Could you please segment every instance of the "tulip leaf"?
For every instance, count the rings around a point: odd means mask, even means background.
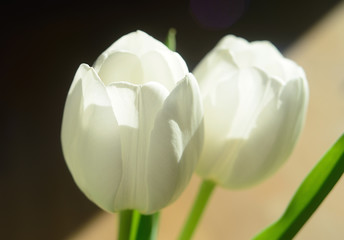
[[[344,171],[344,133],[339,139],[328,151],[307,176],[299,187],[281,218],[253,238],[255,240],[263,240],[270,239],[268,240],[283,239],[292,239],[311,216],[332,189],[336,183],[340,178]]]
[[[165,42],[165,44],[170,50],[175,51],[176,51],[176,29],[172,28],[170,28],[167,35]]]

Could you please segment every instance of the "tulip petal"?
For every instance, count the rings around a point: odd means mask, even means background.
[[[68,166],[76,183],[85,194],[89,198],[103,209],[109,211],[113,211],[113,200],[118,187],[121,176],[121,151],[119,139],[119,131],[116,119],[106,92],[105,87],[93,69],[82,63],[77,72],[66,101],[63,119],[61,136],[64,155]]]
[[[94,65],[95,70],[97,71],[102,80],[106,85],[112,82],[123,81],[127,81],[136,84],[143,84],[152,81],[160,82],[162,84],[170,91],[173,89],[177,81],[181,80],[188,72],[188,70],[185,62],[178,53],[170,51],[165,45],[143,32],[138,31],[127,35],[117,41],[98,58]]]
[[[215,49],[220,49],[234,51],[240,51],[247,48],[248,44],[247,40],[243,39],[244,38],[237,37],[233,35],[228,35],[224,37],[223,37],[216,46]]]
[[[239,94],[239,82],[236,78],[238,74],[238,70],[237,73],[219,83],[213,91],[204,98],[204,111],[205,131],[206,137],[202,155],[197,168],[197,172],[202,176],[206,176],[211,172],[210,170],[215,166],[217,161],[221,161],[221,153],[224,147],[223,144],[228,139],[225,133],[229,133],[232,127],[233,121],[238,110]]]
[[[274,93],[274,97],[267,101],[261,100],[266,104],[258,108],[259,115],[254,117],[256,126],[251,131],[247,137],[242,139],[233,137],[227,143],[227,150],[233,152],[227,156],[235,159],[227,168],[230,173],[221,173],[226,183],[226,187],[237,188],[245,187],[262,180],[273,173],[284,163],[291,153],[295,145],[303,126],[308,96],[304,94],[307,87],[304,80],[299,79],[288,82],[280,91],[276,80],[271,79],[269,84],[277,86],[271,89]]]
[[[135,84],[143,84],[143,72],[140,60],[135,54],[128,52],[118,51],[108,55],[103,55],[98,59],[94,65],[95,69],[98,73],[99,76],[106,86],[107,85],[113,82],[117,82],[124,81],[129,82]]]
[[[191,177],[198,159],[203,140],[203,109],[200,100],[200,94],[197,83],[192,75],[188,74],[183,80],[179,82],[175,88],[167,98],[161,110],[158,114],[151,135],[147,167],[147,171],[149,199],[147,209],[147,213],[154,212],[176,199],[185,188]]]
[[[215,89],[218,83],[230,79],[237,71],[237,67],[228,51],[224,50],[219,50],[214,54],[208,54],[197,66],[194,71],[194,75],[198,81],[203,98],[205,97],[210,93],[216,91]]]
[[[107,91],[111,101],[112,107],[119,125],[122,150],[122,177],[114,203],[115,210],[131,209],[136,209],[142,212],[146,211],[147,201],[148,197],[147,192],[147,151],[149,144],[149,137],[157,114],[168,94],[168,90],[160,84],[152,82],[142,85],[135,85],[125,82],[116,82],[107,86]],[[160,182],[165,182],[161,178]]]
[[[157,40],[152,37],[146,33],[142,31],[138,30],[138,31],[130,33],[126,35],[125,35],[119,39],[108,48],[103,54],[109,54],[115,51],[125,51],[129,52],[134,53],[139,56],[140,56],[150,51],[157,50],[166,51],[166,49],[168,49],[164,44]]]
[[[249,47],[252,52],[253,56],[254,54],[256,58],[265,62],[277,62],[281,59],[284,59],[283,55],[280,52],[271,42],[267,41],[254,41],[256,42],[248,43],[248,45]],[[271,74],[267,71],[266,72],[267,74]]]
[[[259,68],[264,71],[270,76],[284,80],[290,79],[288,75],[290,75],[290,70],[295,70],[295,64],[292,64],[292,62],[284,58],[282,54],[278,50],[275,46],[268,41],[257,41],[250,43],[245,40],[246,39],[236,37],[232,35],[230,35],[223,38],[217,45],[215,49],[220,51],[220,49],[229,51],[230,55],[232,55],[234,61],[238,66],[242,68],[249,67],[253,66]],[[286,72],[284,69],[285,64],[288,69]],[[287,66],[291,64],[293,66],[290,67]]]
[[[176,83],[182,79],[188,72],[187,66],[179,54],[169,51],[158,51],[156,50],[148,52],[142,56],[141,61],[142,59],[142,67],[144,70],[144,82],[154,81],[162,83],[170,92],[174,88]]]
[[[233,77],[232,81],[237,82],[237,89],[232,90],[237,92],[238,99],[233,103],[237,105],[236,112],[231,115],[230,129],[225,136],[228,140],[222,140],[217,153],[213,158],[212,164],[207,170],[202,163],[201,168],[197,171],[204,175],[205,170],[208,176],[219,181],[221,185],[228,187],[236,187],[241,184],[242,179],[250,182],[253,177],[253,172],[258,168],[260,163],[257,158],[264,160],[265,155],[262,152],[263,146],[246,150],[245,148],[251,141],[261,145],[262,141],[267,147],[269,144],[266,140],[266,132],[271,132],[264,128],[265,132],[261,130],[264,122],[259,119],[260,116],[269,116],[268,121],[271,128],[274,123],[275,116],[265,111],[271,111],[279,108],[278,94],[283,85],[280,82],[269,78],[265,73],[258,69],[254,68],[248,69],[242,69]],[[257,131],[262,131],[260,136],[261,140],[254,139],[253,133]],[[208,138],[205,143],[216,141],[214,138]],[[202,162],[206,162],[210,160],[203,158],[211,156],[202,156]],[[263,110],[268,115],[262,115]]]
[[[269,41],[259,41],[250,43],[243,39],[230,35],[223,38],[217,45],[201,62],[195,69],[195,75],[199,82],[203,97],[205,112],[205,144],[197,170],[198,174],[207,179],[213,180],[217,183],[228,188],[239,188],[248,186],[263,179],[280,167],[290,154],[300,133],[303,123],[307,106],[308,90],[305,74],[302,69],[293,62],[283,57],[279,51]]]
[[[67,164],[76,183],[88,198],[105,210],[112,212],[128,209],[135,209],[143,213],[151,213],[159,210],[177,197],[185,187],[191,176],[202,144],[203,128],[202,121],[203,113],[198,86],[192,75],[182,78],[189,73],[187,67],[180,55],[171,51],[163,44],[141,31],[136,31],[121,38],[108,48],[97,60],[92,68],[85,64],[81,65],[76,74],[67,98],[63,120],[61,134],[63,149]],[[165,156],[164,153],[170,151],[173,156]]]
[[[241,68],[253,66],[259,68],[265,72],[269,75],[280,80],[286,80],[284,74],[283,66],[284,58],[278,50],[270,42],[266,41],[259,41],[249,44],[248,42],[247,48],[239,52],[233,53],[236,62]]]
[[[303,79],[303,81],[306,81],[306,76],[302,68],[299,66],[294,62],[288,59],[284,58],[281,62],[282,62],[283,71],[280,75],[284,77],[284,82],[285,82],[296,79],[297,78]],[[304,89],[304,90],[308,92],[308,88]],[[305,84],[306,84],[305,86],[307,85],[307,81]]]

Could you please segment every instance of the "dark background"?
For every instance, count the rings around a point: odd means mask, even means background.
[[[213,0],[211,5],[205,0],[192,0],[193,12],[190,7],[190,1],[149,1],[75,2],[51,0],[38,2],[9,1],[0,5],[1,34],[0,41],[1,72],[0,99],[1,114],[0,173],[0,239],[62,239],[79,227],[100,210],[83,196],[74,183],[64,161],[60,144],[60,129],[65,98],[76,70],[80,63],[92,64],[100,53],[121,36],[137,29],[142,30],[163,42],[169,27],[177,28],[177,50],[186,61],[191,70],[222,36],[229,34],[239,35],[249,40],[269,39],[282,51],[290,45],[334,6],[339,1],[335,0],[251,0]]]

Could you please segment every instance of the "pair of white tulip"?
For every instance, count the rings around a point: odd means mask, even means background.
[[[105,210],[112,212],[127,209],[136,209],[143,213],[152,213],[161,209],[177,198],[186,187],[195,169],[200,176],[228,188],[241,188],[252,184],[265,178],[278,168],[289,156],[302,129],[308,100],[308,89],[305,75],[302,69],[293,62],[286,59],[268,42],[249,42],[233,36],[226,36],[219,43],[201,62],[194,71],[195,77],[190,73],[183,59],[160,42],[140,30],[124,36],[114,43],[98,58],[93,67],[83,64],[79,67],[69,91],[65,107],[62,126],[62,146],[66,161],[76,183],[89,199]]]

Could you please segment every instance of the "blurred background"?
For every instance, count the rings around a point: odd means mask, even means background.
[[[164,41],[169,27],[177,28],[177,49],[192,70],[205,54],[226,34],[234,34],[250,40],[270,40],[282,51],[288,50],[307,32],[320,22],[341,1],[335,0],[279,0],[231,0],[149,1],[145,0],[76,2],[71,3],[65,0],[35,1],[4,1],[0,6],[1,35],[0,42],[1,71],[0,100],[1,111],[0,178],[0,239],[51,239],[65,239],[77,232],[102,212],[84,196],[75,185],[64,161],[60,141],[60,131],[63,109],[67,93],[76,70],[81,63],[92,64],[101,52],[121,36],[138,29],[146,32],[159,40]],[[243,192],[239,201],[256,201]],[[192,199],[196,190],[191,188],[184,199]],[[280,203],[273,200],[268,193],[270,205],[275,207]],[[213,215],[207,215],[212,222],[229,220],[216,219]],[[186,212],[190,205],[184,206],[179,199],[177,203]],[[264,203],[265,192],[258,195]],[[214,201],[224,194],[220,191]],[[329,140],[336,139],[336,131]],[[248,231],[244,225],[240,231]],[[246,218],[253,218],[246,212]],[[297,56],[296,51],[289,54]],[[309,135],[314,130],[308,129]],[[273,217],[279,216],[279,211]],[[167,226],[164,231],[169,231]]]

